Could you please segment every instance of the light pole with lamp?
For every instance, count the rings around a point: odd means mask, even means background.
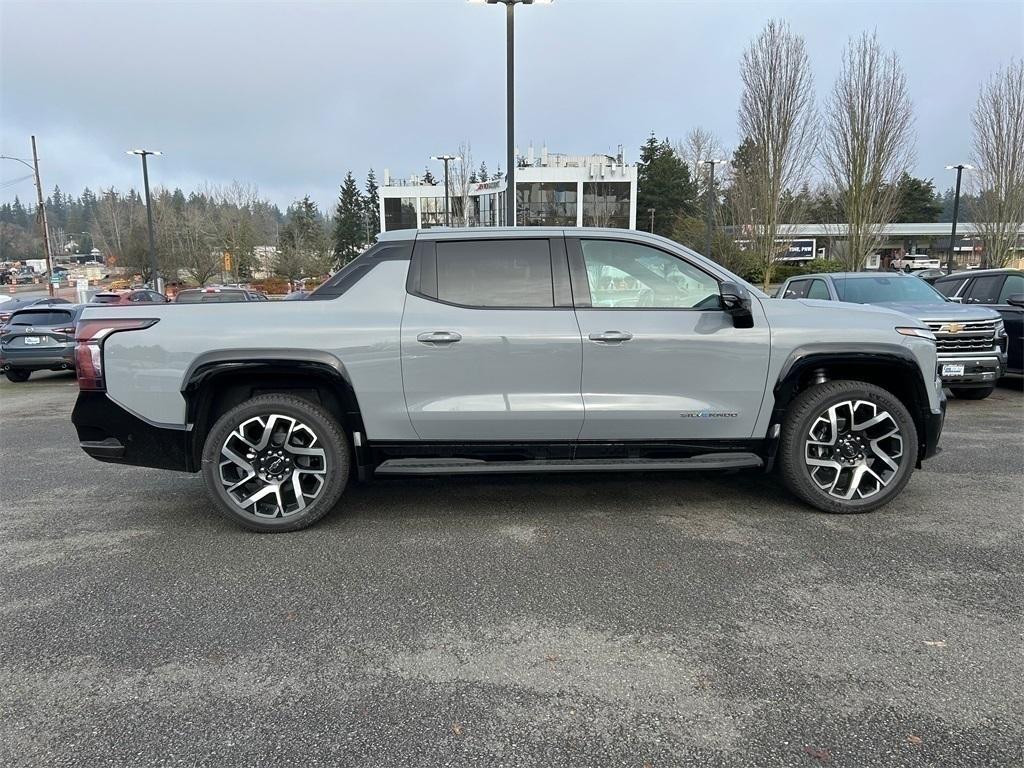
[[[143,149],[136,149],[125,152],[129,154],[141,156],[143,169],[145,197],[147,214],[150,266],[152,274],[152,285],[157,292],[162,293],[164,289],[163,280],[159,273],[156,255],[155,240],[148,172],[147,157],[153,155],[162,156],[162,152]]]
[[[710,259],[712,256],[712,241],[713,221],[715,197],[714,186],[714,175],[715,165],[726,161],[722,159],[710,159],[703,162],[709,167],[709,180],[707,193],[706,232],[706,249],[705,256]]]
[[[946,273],[949,274],[953,271],[953,264],[955,249],[955,242],[958,216],[961,185],[961,177],[964,169],[970,170],[974,170],[973,166],[961,163],[956,165],[950,165],[946,166],[946,170],[951,170],[956,169],[957,173],[952,221],[950,244],[950,250],[947,264]]]
[[[441,155],[439,156],[433,156],[433,159],[442,161],[444,165],[444,179],[445,195],[444,204],[445,226],[450,228],[449,199],[449,162],[457,158],[451,155]]]
[[[473,4],[505,4],[506,11],[506,145],[507,184],[506,189],[506,226],[516,227],[516,204],[514,134],[514,6],[521,3],[525,5],[535,4],[551,4],[554,0],[467,0]]]

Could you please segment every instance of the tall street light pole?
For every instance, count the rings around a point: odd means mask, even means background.
[[[956,231],[957,229],[962,173],[964,169],[970,170],[974,170],[973,166],[961,163],[961,164],[946,166],[946,170],[951,170],[956,169],[957,173],[954,202],[951,231],[950,249],[946,271],[947,275],[952,272],[954,259]]]
[[[507,181],[506,190],[506,226],[516,226],[516,204],[514,134],[514,6],[521,3],[525,5],[538,4],[551,4],[554,0],[468,0],[475,4],[504,4],[506,8],[506,150]]]
[[[712,242],[714,206],[716,200],[714,188],[714,177],[715,165],[721,163],[726,162],[722,159],[711,159],[703,162],[709,167],[709,180],[707,194],[706,233],[706,243],[705,256],[710,259],[712,256]]]
[[[433,159],[443,161],[444,167],[444,179],[445,193],[444,204],[445,226],[450,227],[449,199],[450,195],[449,190],[449,162],[457,158],[451,155],[442,155],[440,156],[433,156]]]
[[[161,155],[162,152],[143,149],[128,150],[126,154],[141,155],[144,180],[144,186],[147,216],[150,267],[152,275],[153,287],[157,292],[163,293],[163,280],[159,273],[157,261],[151,199],[148,172],[147,157],[151,155]]]
[[[0,159],[14,160],[21,163],[33,171],[37,195],[38,212],[44,245],[44,255],[46,260],[48,292],[50,296],[54,296],[53,271],[53,261],[49,236],[48,225],[41,181],[35,135],[31,137],[32,151],[32,163],[24,159],[10,156],[0,156]]]

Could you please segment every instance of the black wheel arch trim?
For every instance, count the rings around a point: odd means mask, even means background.
[[[365,428],[356,392],[347,370],[341,360],[328,352],[303,350],[233,350],[221,352],[209,352],[197,357],[186,374],[181,391],[186,401],[187,422],[190,426],[193,454],[202,450],[200,443],[206,434],[198,434],[211,426],[209,410],[213,399],[202,394],[208,385],[213,385],[218,377],[242,374],[257,380],[261,375],[299,374],[305,378],[311,376],[329,385],[338,402],[345,425],[352,432],[365,434]]]
[[[902,370],[911,386],[916,406],[908,408],[914,420],[919,439],[918,463],[936,452],[938,446],[930,443],[936,442],[941,431],[941,420],[945,410],[943,402],[938,429],[934,425],[935,416],[929,406],[928,385],[912,352],[903,346],[881,343],[861,343],[852,348],[847,343],[818,343],[798,347],[791,352],[781,369],[773,389],[774,407],[769,427],[769,435],[777,424],[781,424],[789,405],[795,397],[804,374],[816,368],[839,365],[852,365],[866,367],[896,367]]]

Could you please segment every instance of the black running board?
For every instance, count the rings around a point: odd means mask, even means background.
[[[762,468],[763,460],[753,453],[713,453],[684,458],[662,459],[605,459],[490,461],[463,459],[393,459],[384,462],[374,470],[374,475],[380,476],[507,474],[549,472],[608,472],[631,471],[703,471]]]

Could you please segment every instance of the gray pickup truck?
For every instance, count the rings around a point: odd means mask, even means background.
[[[933,333],[924,323],[890,309],[837,303],[817,306],[769,298],[721,266],[665,238],[626,230],[523,228],[392,232],[301,302],[87,308],[80,324],[76,354],[80,393],[72,416],[84,452],[105,461],[201,473],[218,510],[233,521],[256,531],[292,531],[312,524],[336,505],[348,482],[377,476],[572,471],[774,469],[794,495],[823,512],[871,511],[899,495],[914,468],[937,450],[945,409]]]
[[[958,399],[983,400],[994,391],[997,381],[1006,370],[1008,341],[1003,321],[998,313],[986,307],[966,305],[951,300],[923,280],[913,275],[898,273],[859,272],[855,273],[824,273],[795,276],[787,280],[776,293],[779,298],[846,302],[882,306],[899,311],[916,318],[929,327],[936,335],[939,372],[944,383]]]

